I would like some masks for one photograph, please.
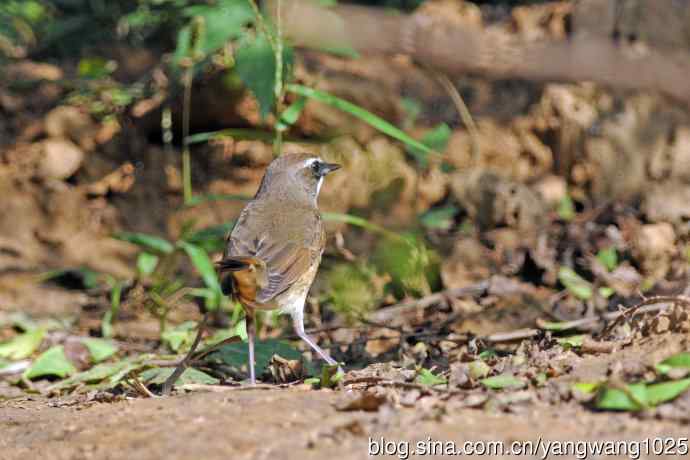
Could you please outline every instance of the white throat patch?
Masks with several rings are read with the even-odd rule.
[[[316,198],[318,198],[319,193],[324,180],[324,176],[321,176],[318,181],[317,185],[316,194]]]

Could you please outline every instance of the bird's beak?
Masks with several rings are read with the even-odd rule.
[[[334,163],[323,163],[321,169],[322,167],[322,171],[321,175],[324,176],[332,172],[341,168],[341,165]]]

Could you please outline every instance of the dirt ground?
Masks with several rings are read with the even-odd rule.
[[[34,458],[53,459],[193,459],[272,459],[329,458],[362,459],[382,438],[394,442],[451,441],[460,447],[466,441],[502,441],[506,447],[515,441],[582,441],[621,440],[642,442],[646,439],[663,438],[688,439],[688,414],[690,399],[687,395],[673,405],[682,415],[677,420],[662,406],[651,412],[636,414],[592,411],[576,401],[545,402],[542,398],[526,392],[520,401],[501,407],[479,409],[462,406],[470,404],[468,394],[433,392],[417,400],[412,407],[403,406],[406,390],[374,388],[367,391],[387,396],[386,401],[373,411],[344,410],[346,403],[362,393],[357,384],[348,385],[349,373],[342,390],[310,390],[305,385],[290,388],[262,389],[216,387],[216,391],[195,391],[166,398],[114,400],[100,403],[98,395],[75,395],[54,399],[20,396],[0,402],[1,449],[3,460]],[[614,363],[645,363],[659,350],[686,346],[687,336],[671,334],[616,353],[585,357],[576,360],[570,373],[550,382],[545,391],[553,391],[564,384],[603,376]],[[524,458],[543,458],[543,450]],[[577,458],[577,451],[572,451],[563,458]],[[503,458],[507,455],[485,455],[489,458]],[[641,453],[641,458],[659,457]],[[405,449],[395,454],[404,457]]]
[[[301,367],[309,351],[291,335],[287,318],[262,322],[259,339],[285,339],[288,356],[265,372],[275,379],[256,388],[238,387],[247,370],[228,361],[194,363],[219,385],[183,384],[169,397],[160,397],[160,385],[140,377],[147,371],[161,371],[194,340],[190,332],[211,298],[198,296],[207,280],[182,248],[194,243],[208,258],[208,271],[221,256],[224,237],[275,155],[269,135],[275,122],[260,116],[260,106],[250,90],[234,83],[236,70],[213,68],[193,80],[191,102],[185,102],[166,63],[170,53],[125,45],[100,44],[93,52],[118,71],[95,79],[75,79],[82,61],[27,54],[0,68],[0,82],[28,81],[31,85],[0,85],[0,347],[0,459],[362,459],[382,442],[453,441],[457,450],[466,441],[504,442],[504,452],[488,451],[484,458],[505,458],[513,441],[534,443],[524,458],[556,457],[542,441],[614,441],[663,442],[668,458],[677,457],[690,435],[690,390],[687,386],[667,399],[620,412],[597,408],[596,390],[630,391],[627,384],[690,384],[690,363],[662,373],[657,365],[671,356],[690,354],[690,286],[690,114],[688,107],[652,91],[629,91],[587,83],[539,82],[465,75],[445,81],[404,56],[345,58],[311,50],[296,50],[294,82],[333,94],[378,114],[443,155],[439,164],[361,120],[329,105],[311,99],[285,135],[283,151],[307,151],[344,166],[325,182],[318,202],[327,226],[328,245],[306,307],[306,328],[348,371],[338,387],[322,389],[304,382],[321,376]],[[576,2],[540,2],[517,8],[449,0],[424,3],[430,16],[508,34],[566,39]],[[27,376],[28,370],[48,351],[70,346],[71,372]],[[49,390],[100,365],[115,366],[146,355],[152,360],[108,383],[113,374]],[[238,333],[241,320],[226,298],[208,332]],[[211,142],[191,143],[191,167],[181,154],[184,112],[189,112],[191,135],[210,135]],[[117,349],[98,362],[81,341],[104,339]],[[46,332],[25,354],[10,348],[34,330]],[[634,308],[654,296],[676,299],[639,314]],[[170,252],[131,240],[132,235],[165,239]],[[162,333],[190,323],[177,347]],[[486,379],[516,377],[519,385],[489,386]],[[185,198],[185,170],[190,174],[192,200]],[[561,458],[585,458],[571,447]],[[115,104],[117,94],[131,96],[131,102]],[[400,443],[396,457],[412,456]],[[596,388],[585,395],[574,384]],[[291,96],[276,106],[298,102]],[[163,127],[169,111],[173,127]],[[659,457],[640,450],[640,458]]]
[[[394,410],[390,413],[337,412],[333,405],[344,395],[333,391],[303,391],[293,390],[261,390],[190,394],[163,399],[125,401],[109,404],[77,405],[64,407],[47,407],[44,401],[22,400],[4,404],[2,419],[2,458],[6,460],[32,458],[57,459],[150,459],[154,458],[183,459],[201,458],[210,460],[234,458],[270,459],[329,458],[359,459],[367,457],[369,438],[416,442],[430,437],[434,440],[453,441],[459,445],[465,441],[504,441],[506,445],[515,440],[537,440],[540,436],[548,440],[642,440],[648,437],[688,437],[688,426],[660,421],[654,422],[638,420],[627,415],[596,414],[570,407],[547,408],[534,406],[519,414],[498,414],[469,409],[452,410],[435,420],[420,420],[414,409]]]

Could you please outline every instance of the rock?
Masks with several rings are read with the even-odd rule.
[[[540,227],[544,221],[547,211],[541,199],[533,190],[521,183],[503,178],[494,173],[480,170],[468,170],[454,173],[451,178],[451,190],[459,203],[467,210],[468,214],[479,226],[483,230],[491,229],[501,225],[507,225],[521,231],[530,231]]]
[[[665,223],[651,224],[641,226],[637,232],[633,244],[633,253],[636,259],[639,260],[643,271],[648,277],[654,280],[662,279],[670,269],[670,265],[671,259],[676,250],[675,245],[675,235],[674,230],[671,224],[664,222]]]
[[[489,255],[490,251],[479,243],[475,238],[464,238],[456,240],[451,256],[444,259],[441,271],[441,276],[443,283],[446,288],[455,288],[464,287],[488,278],[496,268],[492,266]]]
[[[641,207],[647,218],[653,222],[662,222],[681,223],[690,218],[690,186],[675,182],[669,182],[665,182],[654,186],[646,193]]]
[[[670,153],[672,161],[672,165],[670,171],[673,177],[683,181],[690,179],[690,127],[682,126],[684,127],[677,127],[673,135],[674,141],[670,148]]]
[[[82,150],[74,144],[68,140],[56,138],[45,140],[42,145],[43,149],[43,157],[37,169],[38,176],[45,178],[63,180],[72,176],[81,166],[84,159],[84,154]]]
[[[95,137],[97,134],[97,128],[89,116],[75,107],[67,106],[60,106],[52,110],[46,115],[44,123],[46,132],[49,137],[64,138],[69,139],[77,143],[85,150],[92,150],[95,146]]]
[[[547,175],[534,185],[534,189],[548,207],[553,208],[557,206],[565,197],[567,194],[567,183],[563,177],[554,175]]]

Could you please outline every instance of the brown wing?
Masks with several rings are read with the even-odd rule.
[[[256,295],[255,302],[260,303],[268,303],[277,295],[283,292],[303,275],[313,264],[318,262],[323,246],[324,235],[321,220],[316,209],[307,213],[272,212],[264,207],[250,203],[243,211],[227,241],[225,258],[244,256],[255,257],[262,262],[265,273],[258,272]],[[289,218],[296,214],[300,216],[299,220]],[[270,220],[266,216],[273,216]]]

